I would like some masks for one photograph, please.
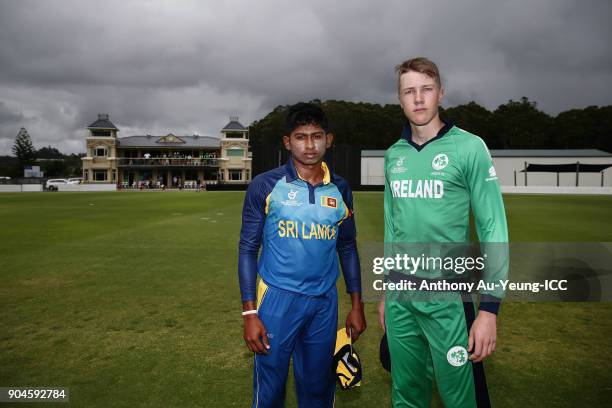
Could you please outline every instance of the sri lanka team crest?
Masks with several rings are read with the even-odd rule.
[[[337,199],[333,197],[325,196],[321,196],[321,206],[331,208],[337,208]]]

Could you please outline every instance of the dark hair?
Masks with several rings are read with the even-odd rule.
[[[292,133],[297,127],[307,125],[313,125],[321,127],[326,133],[329,131],[328,119],[320,106],[309,103],[300,102],[289,107],[286,118],[285,128],[286,136]]]

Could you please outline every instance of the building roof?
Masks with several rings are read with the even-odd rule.
[[[118,147],[135,147],[158,148],[178,147],[183,148],[220,148],[220,138],[209,136],[192,135],[190,136],[178,136],[171,134],[163,136],[140,135],[118,138]]]
[[[543,172],[566,173],[600,173],[612,166],[612,163],[608,164],[599,164],[581,163],[575,162],[577,163],[555,164],[539,164],[529,163],[525,169],[519,171],[521,172]]]
[[[241,130],[246,131],[247,129],[238,121],[238,117],[236,116],[231,116],[230,118],[230,122],[222,128],[222,131],[227,130]]]
[[[612,157],[612,154],[598,149],[494,149],[490,151],[492,157]],[[384,157],[385,150],[361,150],[361,157]]]
[[[98,114],[98,119],[87,127],[89,129],[113,129],[118,130],[114,124],[109,120],[109,115],[107,114]]]

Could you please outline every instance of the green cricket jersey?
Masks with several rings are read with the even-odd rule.
[[[400,139],[387,150],[385,156],[385,181],[384,208],[385,230],[384,234],[385,246],[415,243],[470,243],[469,212],[473,212],[477,234],[481,243],[496,243],[489,245],[490,254],[485,272],[490,280],[506,279],[508,267],[507,251],[508,233],[504,206],[498,180],[489,151],[482,139],[451,124],[445,125],[435,137],[423,145],[417,145],[412,140],[409,123],[407,123]],[[480,291],[501,298],[503,292],[495,289]]]

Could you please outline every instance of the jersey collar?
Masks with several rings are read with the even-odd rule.
[[[411,127],[409,122],[407,121],[404,126],[402,131],[401,138],[407,141],[411,145],[418,151],[420,151],[426,146],[432,142],[441,138],[455,125],[452,122],[443,120],[444,126],[440,130],[436,136],[425,143],[421,145],[416,144],[412,139]]]
[[[290,156],[285,166],[287,174],[286,178],[287,182],[291,182],[297,179],[303,180],[297,171],[293,162],[293,160]],[[323,178],[323,184],[325,185],[331,183],[331,172],[325,162],[322,162],[321,165],[324,173]]]

